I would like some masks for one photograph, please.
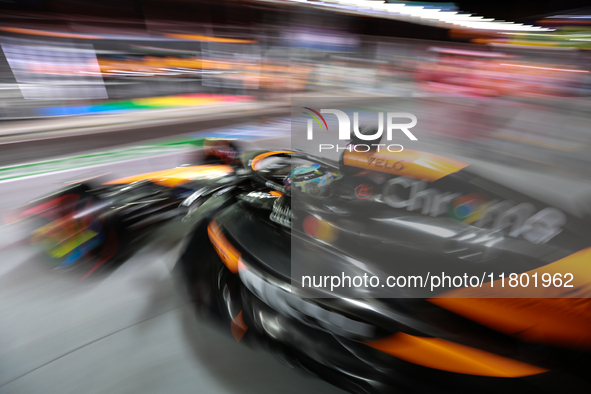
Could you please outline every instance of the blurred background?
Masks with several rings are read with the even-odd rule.
[[[385,3],[370,0],[282,1],[89,1],[82,4],[72,1],[2,1],[0,21],[2,55],[0,60],[1,106],[0,117],[5,120],[193,105],[210,100],[265,100],[312,92],[337,95],[345,92],[405,96],[576,97],[589,96],[591,87],[588,67],[590,39],[588,26],[591,7],[566,11],[570,2],[496,2],[492,5],[473,1],[459,4],[438,2]]]
[[[244,349],[195,320],[191,310],[177,295],[169,272],[180,248],[180,229],[153,237],[156,241],[107,278],[92,283],[71,281],[67,276],[54,277],[41,267],[32,251],[22,247],[26,236],[14,219],[16,210],[28,201],[78,180],[106,174],[114,178],[183,165],[204,136],[233,137],[252,147],[288,147],[290,142],[290,101],[292,97],[347,98],[347,107],[356,110],[383,97],[417,98],[417,117],[425,120],[418,135],[421,148],[478,163],[497,178],[558,203],[566,199],[572,213],[582,213],[575,197],[589,192],[591,177],[591,8],[583,1],[535,1],[385,2],[372,0],[167,0],[1,0],[0,5],[0,188],[0,393],[98,393],[171,392],[260,393],[341,392],[332,387],[277,364],[270,356]]]
[[[92,1],[81,3],[68,1],[5,0],[0,6],[0,118],[4,136],[71,127],[72,119],[78,119],[77,128],[128,122],[124,115],[160,118],[174,116],[170,109],[209,112],[206,108],[285,108],[292,96],[430,97],[438,104],[450,97],[473,97],[475,108],[462,108],[460,115],[467,125],[441,125],[440,130],[430,130],[444,139],[473,143],[480,157],[482,149],[502,155],[506,159],[559,167],[586,174],[568,160],[586,160],[589,142],[580,125],[587,123],[587,98],[591,93],[590,59],[591,37],[591,7],[582,7],[584,1],[503,2],[384,2],[372,0],[284,1]],[[500,100],[513,103],[528,113],[520,117],[486,110],[490,104]],[[568,117],[558,134],[542,115],[549,112],[558,117]],[[88,119],[90,115],[111,115],[107,117]]]

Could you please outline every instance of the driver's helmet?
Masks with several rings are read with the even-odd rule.
[[[332,172],[319,164],[307,164],[296,167],[284,181],[284,186],[291,188],[292,191],[296,190],[317,197],[327,197],[331,195],[331,188],[330,186],[333,181],[340,178],[340,174]]]
[[[204,160],[205,164],[218,164],[218,163],[231,165],[237,163],[239,155],[238,149],[233,140],[221,138],[206,138],[203,142],[203,147],[205,155],[205,159]]]

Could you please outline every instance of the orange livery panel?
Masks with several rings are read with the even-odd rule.
[[[468,166],[468,164],[457,160],[434,154],[410,150],[406,150],[399,152],[391,152],[384,150],[380,152],[372,151],[366,152],[346,151],[343,159],[345,165],[407,177],[432,182],[448,175],[459,171]]]
[[[201,165],[197,166],[182,167],[138,175],[119,179],[108,182],[105,184],[127,184],[144,180],[148,180],[154,183],[169,187],[174,187],[182,185],[192,181],[199,180],[212,179],[224,176],[234,171],[232,167],[227,165]]]

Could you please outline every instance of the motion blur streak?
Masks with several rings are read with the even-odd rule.
[[[43,36],[65,38],[91,39],[97,39],[101,37],[96,36],[81,34],[77,34],[58,32],[46,31],[30,29],[19,28],[11,27],[0,27],[0,30],[13,33],[17,33]]]
[[[199,179],[210,179],[220,177],[234,171],[231,167],[223,165],[212,165],[204,168],[202,166],[197,174],[195,171],[196,167],[192,166],[154,172],[140,176],[134,176],[115,180],[105,183],[108,184],[126,184],[144,180],[149,180],[157,184],[170,187],[180,186],[180,185]]]
[[[212,221],[208,227],[208,235],[218,255],[229,270],[233,273],[237,273],[242,265],[240,262],[240,254],[224,236],[215,221]]]
[[[537,283],[532,280],[525,286],[510,287],[506,280],[504,286],[500,279],[492,282],[492,287],[487,284],[483,287],[454,289],[445,294],[448,298],[432,298],[431,302],[487,326],[529,342],[569,347],[575,349],[582,348],[591,349],[591,316],[589,312],[591,305],[590,293],[591,289],[591,248],[586,248],[562,259],[528,272],[540,279]],[[572,288],[565,288],[554,285],[553,278],[556,273],[572,273]],[[550,297],[571,296],[572,298],[561,299],[535,298],[524,298],[533,294],[542,297]],[[545,273],[552,281],[546,288],[542,281]]]
[[[248,328],[244,322],[242,315],[242,311],[240,311],[236,317],[232,320],[231,325],[231,331],[234,338],[237,342],[240,342],[242,338],[245,334]]]
[[[540,374],[548,371],[545,369],[484,351],[444,340],[439,338],[430,338],[414,336],[400,332],[384,339],[369,342],[365,344],[404,360],[432,368],[471,375],[514,378]]]
[[[174,38],[178,38],[192,40],[207,42],[235,43],[256,43],[256,41],[252,40],[235,39],[225,38],[214,37],[201,35],[179,34],[166,34],[166,36]]]
[[[527,298],[518,299],[508,298],[438,298],[429,300],[433,303],[486,326],[528,342],[569,347],[573,349],[591,349],[591,320],[589,313],[591,306],[591,299],[585,298],[581,299],[575,298],[556,299],[548,298],[539,299]]]

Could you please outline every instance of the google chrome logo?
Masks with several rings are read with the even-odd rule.
[[[488,200],[483,196],[478,194],[467,194],[469,195],[462,196],[455,199],[450,203],[448,211],[450,217],[456,220],[466,223],[471,223],[481,218],[484,205]]]

